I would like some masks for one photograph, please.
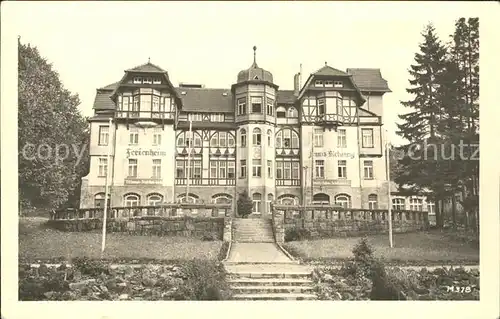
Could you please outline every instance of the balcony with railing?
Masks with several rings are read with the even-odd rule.
[[[153,119],[168,120],[175,120],[175,112],[157,111],[147,111],[123,110],[119,110],[115,112],[115,117],[119,119],[133,119],[142,120],[140,119],[149,120]]]
[[[192,186],[234,186],[236,183],[236,179],[227,179],[207,178],[190,178],[189,181],[189,185]],[[188,185],[188,179],[186,178],[175,178],[175,185],[184,186],[184,185]]]
[[[302,121],[308,123],[315,123],[319,125],[327,125],[340,126],[344,124],[344,118],[342,115],[333,113],[334,114],[327,114],[311,115],[303,114],[302,117]]]
[[[300,179],[276,179],[276,186],[300,186],[301,184]]]

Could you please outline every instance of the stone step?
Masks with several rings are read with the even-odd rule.
[[[272,227],[270,226],[246,226],[248,225],[242,226],[237,226],[239,225],[235,226],[232,228],[239,230],[272,230]]]
[[[317,299],[316,295],[312,294],[302,293],[262,293],[260,294],[237,294],[233,295],[233,300],[313,300]]]
[[[298,271],[290,272],[278,272],[280,271],[274,272],[271,271],[267,272],[263,272],[259,271],[253,272],[248,272],[230,273],[228,278],[235,279],[239,278],[243,278],[250,279],[248,278],[257,279],[276,279],[280,278],[285,279],[304,279],[312,277],[310,272],[302,272]]]
[[[274,240],[270,239],[258,239],[256,240],[252,239],[248,239],[236,240],[236,239],[232,241],[236,243],[274,243]]]
[[[258,285],[269,286],[291,286],[310,285],[313,283],[311,279],[297,278],[249,278],[240,277],[234,278],[228,280],[229,283],[236,286],[254,286]]]
[[[253,219],[249,219],[247,220],[233,220],[233,223],[236,224],[241,225],[250,224],[254,225],[255,224],[262,224],[269,225],[273,222],[271,220]]]
[[[274,242],[274,238],[272,237],[241,237],[235,236],[233,239],[233,241],[240,242],[257,242],[261,241],[270,242]]]
[[[259,230],[252,229],[244,230],[240,230],[236,229],[235,228],[234,233],[251,234],[271,234],[273,233],[272,230],[265,229]]]
[[[258,236],[273,237],[273,233],[267,232],[263,232],[259,233],[255,232],[236,232],[235,236]]]
[[[250,294],[271,293],[307,293],[312,291],[313,287],[311,286],[264,286],[261,285],[257,286],[232,286],[231,289],[233,292],[241,294]]]
[[[274,236],[261,236],[255,235],[257,236],[234,236],[233,239],[236,240],[267,240],[274,241]]]

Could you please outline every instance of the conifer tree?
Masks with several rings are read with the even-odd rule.
[[[478,223],[479,185],[479,158],[473,158],[479,142],[479,105],[478,101],[479,95],[479,18],[459,18],[455,24],[455,31],[452,37],[452,42],[450,52],[451,59],[455,65],[458,85],[457,100],[457,106],[460,115],[458,119],[461,123],[457,127],[456,132],[460,132],[459,138],[466,146],[463,153],[464,158],[461,168],[461,173],[462,190],[465,195],[462,204],[467,211],[472,213],[475,218],[474,224],[477,228]]]
[[[415,54],[415,64],[411,64],[409,72],[411,77],[409,81],[411,87],[406,90],[413,96],[413,100],[401,101],[402,105],[410,109],[408,113],[398,116],[404,122],[398,125],[398,134],[407,140],[407,144],[400,147],[405,155],[400,161],[402,173],[395,178],[396,183],[400,185],[407,185],[413,192],[420,192],[426,189],[431,191],[430,200],[441,200],[447,192],[446,183],[441,175],[443,162],[439,160],[439,146],[442,142],[439,127],[444,112],[439,99],[441,85],[440,80],[446,68],[446,48],[437,37],[433,24],[428,24],[421,35],[425,38],[419,47],[420,51]],[[436,204],[436,218],[438,226],[442,226],[442,221],[438,206]]]

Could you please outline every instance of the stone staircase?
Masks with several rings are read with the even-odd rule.
[[[233,221],[232,237],[234,242],[275,242],[274,237],[272,229],[271,219],[259,218],[251,218],[245,219],[239,218],[235,218]]]
[[[295,267],[289,268],[282,265],[268,265],[263,268],[262,266],[239,265],[240,269],[236,268],[228,269],[229,273],[229,281],[233,294],[233,300],[315,300],[316,296],[313,290],[313,284],[310,271]]]

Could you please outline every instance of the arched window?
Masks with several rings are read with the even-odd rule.
[[[253,213],[260,213],[261,211],[262,199],[262,195],[259,193],[254,193],[252,196],[253,207],[252,210]]]
[[[246,145],[246,140],[247,138],[246,131],[245,129],[241,129],[240,132],[240,139],[241,147],[245,147]]]
[[[202,147],[202,139],[200,134],[196,132],[192,132],[186,131],[187,132],[182,132],[177,135],[177,141],[176,143],[177,147],[190,147],[188,146],[197,147]]]
[[[177,199],[179,203],[184,203],[195,204],[200,202],[200,200],[198,196],[194,194],[191,193],[190,192],[186,198],[186,194],[185,193],[177,196]],[[195,209],[191,209],[191,213],[193,214],[197,214],[199,210]],[[181,215],[185,214],[183,209],[179,209],[178,212]]]
[[[297,132],[291,129],[281,129],[276,135],[276,148],[292,148],[296,149],[299,148],[299,138]]]
[[[254,128],[253,131],[253,145],[256,146],[260,146],[261,144],[261,130],[258,128]]]
[[[213,134],[210,139],[210,147],[216,148],[217,147],[234,147],[235,142],[234,135],[228,132],[219,132]]]
[[[232,133],[228,133],[227,136],[227,146],[230,147],[234,147],[235,145],[235,138],[233,134]]]
[[[297,205],[298,201],[296,197],[292,195],[284,195],[279,198],[279,202],[283,205]]]
[[[286,109],[283,107],[281,106],[276,109],[276,114],[277,118],[285,118],[286,116]]]
[[[270,193],[269,193],[267,197],[267,212],[270,213],[271,213],[271,204],[274,200],[274,195]]]
[[[330,203],[330,199],[329,195],[322,193],[318,193],[320,194],[315,194],[313,197],[313,204],[318,204],[327,205]]]
[[[94,197],[94,207],[97,208],[104,208],[105,202],[105,193],[97,193]],[[108,194],[108,199],[107,206],[110,207],[110,194]]]
[[[378,198],[376,194],[370,194],[368,197],[368,203],[369,209],[378,209]]]
[[[336,196],[335,197],[335,204],[336,204],[343,207],[344,208],[351,208],[351,199],[349,195],[344,194],[340,194]]]
[[[272,132],[273,131],[269,130],[267,132],[268,146],[271,147],[272,141]]]
[[[177,196],[177,201],[180,203],[198,203],[199,201],[199,197],[196,195],[191,193],[190,192],[186,198],[186,193],[184,193]]]
[[[232,202],[232,196],[231,196],[227,194],[217,194],[213,196],[212,197],[212,203],[219,204],[231,204]]]
[[[135,207],[139,206],[140,202],[140,196],[136,194],[130,193],[131,194],[126,194],[124,197],[124,206],[127,207]]]
[[[148,194],[147,200],[148,206],[156,206],[160,205],[163,201],[163,196],[159,194],[150,194],[149,196]]]
[[[287,116],[287,117],[294,118],[298,117],[298,113],[296,108],[295,107],[291,107],[288,109]]]

